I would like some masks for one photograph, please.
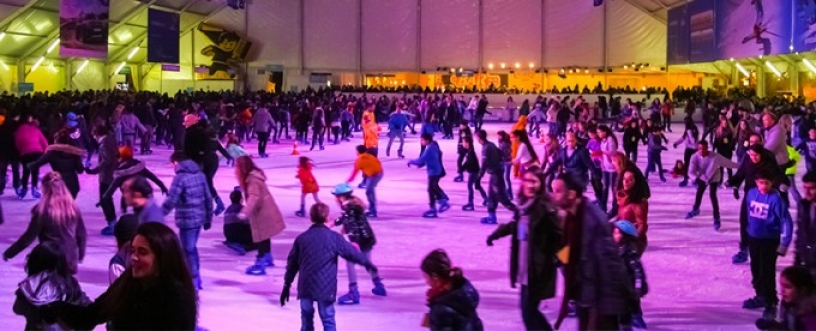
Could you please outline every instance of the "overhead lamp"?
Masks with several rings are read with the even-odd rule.
[[[30,72],[33,72],[41,65],[45,58],[46,57],[42,56],[33,64],[30,70]]]
[[[9,69],[8,65],[3,61],[0,61],[0,64],[4,70],[8,71]]]
[[[462,73],[463,72],[463,68],[461,66],[458,71],[460,72],[458,73]]]
[[[133,48],[127,57],[127,60],[131,60],[137,53],[139,51],[139,47],[137,46]]]
[[[628,65],[624,65],[623,67],[624,69],[628,69]]]
[[[739,62],[735,62],[735,64],[737,68],[741,73],[747,77],[750,77],[750,74],[747,69],[742,66]]]
[[[51,44],[47,50],[46,54],[48,54],[50,53],[59,45],[60,41],[61,40],[57,39]]]
[[[125,61],[121,62],[119,66],[118,66],[114,72],[114,74],[118,74],[124,67],[127,64],[124,62]]]
[[[735,60],[732,56],[729,60],[732,62],[735,62]]]
[[[0,32],[0,39],[1,39],[6,36],[6,32],[5,31],[1,31],[3,32]]]
[[[803,63],[814,73],[816,73],[816,67],[811,61],[806,58],[803,58]]]
[[[86,59],[80,66],[77,71],[76,74],[79,74],[84,71],[84,70],[87,66],[89,64],[89,60]]]
[[[765,65],[778,77],[782,77],[782,75],[780,71],[770,62],[769,61],[765,61]]]
[[[574,73],[574,69],[570,69],[569,72],[569,73],[573,74],[571,73]]]
[[[493,63],[489,63],[488,66],[488,67],[491,71],[494,67],[494,64]]]
[[[529,68],[532,69],[534,68],[534,63],[532,62],[529,63]]]
[[[500,67],[501,69],[505,69],[506,67],[506,63],[502,62],[501,64],[500,62]]]
[[[563,68],[561,68],[560,71],[560,73],[564,73],[565,69]]]
[[[515,68],[518,69],[521,67],[520,63],[518,62],[515,63]]]
[[[454,73],[456,70],[455,68],[450,68],[450,72]]]
[[[589,70],[587,69],[585,69],[585,74],[588,74],[589,72]]]

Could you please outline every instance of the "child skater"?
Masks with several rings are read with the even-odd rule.
[[[249,154],[244,150],[240,144],[240,138],[234,133],[230,132],[227,136],[227,141],[226,148],[227,154],[232,158],[227,160],[227,165],[234,166],[235,159],[242,156],[249,156]]]
[[[345,183],[336,185],[331,193],[335,196],[343,214],[334,221],[334,226],[342,226],[342,233],[347,236],[349,241],[357,247],[370,263],[373,249],[376,244],[376,238],[372,228],[369,223],[365,214],[365,207],[363,201],[354,195],[352,187]],[[355,305],[360,303],[360,294],[358,290],[357,279],[357,275],[354,262],[349,261],[347,267],[349,282],[349,292],[341,296],[337,299],[338,304],[343,305]],[[369,270],[374,286],[372,293],[378,296],[386,296],[386,290],[376,270]]]
[[[487,196],[485,191],[481,185],[479,176],[480,170],[479,160],[476,154],[472,136],[469,136],[462,139],[461,147],[465,150],[465,156],[461,166],[464,171],[468,173],[467,188],[468,186],[468,203],[462,207],[462,211],[474,211],[474,188],[479,192],[483,200],[482,205],[486,205]]]
[[[253,240],[251,227],[249,220],[240,216],[244,212],[243,197],[240,186],[236,186],[229,196],[231,204],[229,205],[224,214],[224,219],[223,232],[226,240],[222,243],[240,256],[242,256],[256,248]]]
[[[26,321],[25,330],[67,330],[68,328],[56,323],[47,323],[39,308],[55,302],[65,302],[75,305],[86,306],[91,303],[74,277],[63,250],[60,245],[52,241],[44,241],[33,249],[29,255],[25,267],[26,277],[20,284],[15,293],[16,297],[13,307],[13,313],[25,317]]]
[[[299,159],[298,171],[296,177],[300,180],[302,189],[301,196],[300,210],[296,212],[296,216],[301,217],[305,217],[305,201],[307,193],[312,195],[316,204],[321,202],[318,196],[319,187],[312,173],[313,164],[309,158],[302,155]]]
[[[649,289],[644,269],[637,251],[637,230],[634,224],[626,220],[616,221],[613,236],[619,247],[619,252],[625,263],[631,279],[634,283],[635,294],[631,299],[629,310],[632,314],[622,315],[619,319],[623,330],[630,330],[634,327],[641,329],[646,329],[647,327],[643,319],[640,300],[648,293]]]
[[[668,148],[662,144],[668,144],[668,140],[663,135],[660,126],[653,126],[650,133],[648,135],[646,144],[648,145],[647,152],[647,166],[645,174],[647,181],[648,177],[651,172],[657,172],[662,182],[667,182],[663,170],[661,156],[662,152],[668,150]]]

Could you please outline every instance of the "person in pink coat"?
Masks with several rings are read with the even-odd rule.
[[[42,156],[48,146],[48,142],[34,119],[32,115],[27,115],[17,130],[14,135],[14,139],[16,147],[19,152],[21,164],[28,164],[37,160]],[[31,191],[34,198],[39,199],[41,195],[38,189],[39,171],[36,167],[31,169],[28,167],[23,167],[23,172],[20,190],[17,195],[18,199],[24,199],[28,190],[29,177],[31,180]]]

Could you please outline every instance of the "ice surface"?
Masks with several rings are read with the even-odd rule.
[[[461,212],[467,192],[465,183],[454,183],[456,153],[455,140],[440,140],[448,175],[441,184],[452,200],[452,208],[437,219],[428,220],[420,217],[427,207],[425,170],[406,166],[407,161],[419,154],[419,136],[408,134],[405,147],[406,160],[396,158],[397,145],[393,147],[391,157],[385,157],[386,135],[381,133],[379,154],[385,168],[385,176],[378,186],[379,218],[371,221],[379,241],[372,255],[388,290],[388,297],[375,297],[370,292],[372,286],[364,272],[360,270],[361,305],[349,307],[337,306],[336,320],[339,330],[419,330],[424,312],[426,286],[418,266],[425,254],[436,248],[444,248],[480,292],[481,300],[478,311],[488,330],[523,330],[519,308],[519,290],[509,288],[509,239],[498,240],[493,247],[486,247],[485,238],[496,227],[479,224],[479,219],[487,215],[477,196],[475,212]],[[738,202],[727,189],[719,192],[723,226],[720,232],[713,232],[708,194],[704,197],[701,215],[691,220],[682,219],[693,203],[694,188],[678,188],[679,179],[661,183],[652,175],[649,217],[649,246],[643,258],[651,288],[650,295],[643,300],[645,319],[652,330],[749,330],[762,312],[741,310],[741,301],[753,295],[749,266],[730,264],[738,242]],[[277,266],[261,277],[244,275],[244,269],[255,261],[253,254],[238,258],[222,246],[222,218],[217,218],[212,230],[202,233],[199,245],[204,290],[200,294],[200,326],[212,330],[296,330],[300,324],[299,307],[293,287],[292,300],[284,309],[278,304],[286,258],[294,237],[309,227],[308,219],[293,216],[299,206],[300,186],[295,176],[297,157],[291,155],[291,140],[279,145],[269,145],[269,159],[255,159],[269,177],[268,184],[287,221],[287,230],[273,239],[272,250]],[[115,239],[98,235],[104,224],[100,209],[93,207],[97,200],[97,180],[94,176],[81,175],[82,191],[78,198],[89,233],[87,255],[77,277],[90,297],[95,299],[107,286],[107,265],[115,249]],[[358,133],[352,142],[326,146],[325,152],[301,148],[301,153],[315,161],[314,173],[321,187],[320,198],[338,212],[329,188],[348,177],[355,157],[354,146],[361,141]],[[24,278],[25,253],[6,263],[0,263],[0,329],[21,330],[25,320],[11,310],[17,283]],[[6,249],[25,229],[34,199],[17,201],[7,188],[2,200],[7,222],[0,227],[0,249]],[[141,158],[169,186],[172,172],[167,161],[170,151],[157,147],[154,154]],[[236,183],[234,171],[222,163],[215,181],[221,197],[225,200]],[[542,302],[541,309],[552,323],[555,319],[560,297]],[[681,147],[663,153],[664,167],[670,169],[683,152]],[[338,282],[339,294],[344,293],[348,282],[344,263],[340,263]],[[511,124],[486,124],[492,138],[497,130],[510,130]],[[641,145],[638,166],[645,168],[645,150]],[[507,221],[511,214],[500,207],[500,222]],[[568,319],[562,329],[576,329],[575,319]],[[780,260],[778,270],[792,263],[790,256]],[[668,133],[669,140],[678,139],[679,133]],[[248,144],[245,149],[255,152],[255,144]],[[675,132],[681,131],[681,125],[675,124]],[[358,189],[357,194],[364,198],[364,192]],[[172,216],[166,222],[172,226]]]

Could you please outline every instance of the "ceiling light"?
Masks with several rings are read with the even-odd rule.
[[[750,74],[747,69],[742,66],[739,62],[735,62],[735,64],[738,70],[747,77],[750,77]]]
[[[59,45],[60,41],[61,40],[57,39],[51,44],[47,50],[46,54],[48,54],[50,53]]]
[[[137,53],[139,51],[139,47],[137,46],[133,48],[127,57],[127,60],[131,60]]]
[[[782,75],[780,71],[770,62],[769,61],[765,61],[765,65],[778,77],[782,77]]]
[[[816,67],[811,61],[806,58],[803,58],[803,61],[808,68],[814,73],[816,73]]]
[[[79,74],[84,71],[84,70],[87,66],[89,64],[89,60],[86,59],[80,66],[77,71],[76,74]]]
[[[44,57],[40,57],[33,65],[30,70],[30,72],[34,72],[42,63],[44,61],[45,57],[43,56]]]

